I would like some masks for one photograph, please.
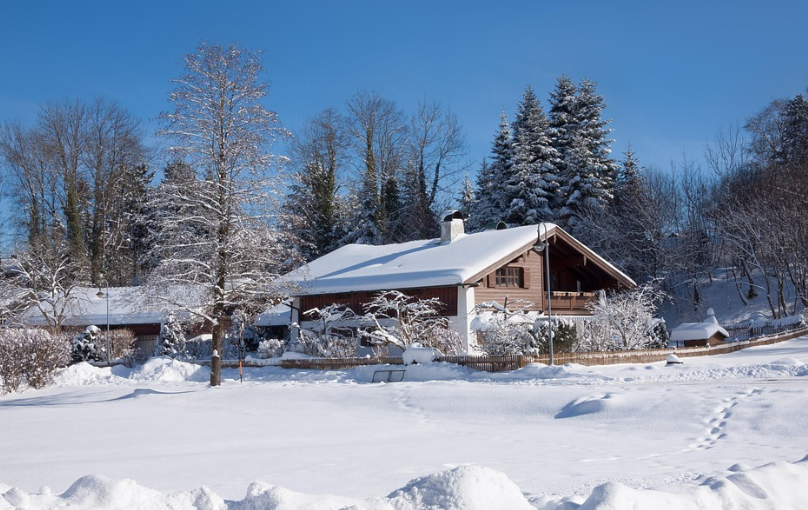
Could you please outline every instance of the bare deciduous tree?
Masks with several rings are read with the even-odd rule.
[[[265,209],[273,200],[274,179],[279,160],[271,151],[274,140],[288,133],[280,126],[276,113],[269,110],[262,104],[269,86],[261,77],[264,70],[259,54],[234,45],[226,47],[202,43],[195,52],[184,57],[184,75],[172,81],[177,85],[169,97],[174,110],[161,114],[165,126],[161,133],[173,141],[172,152],[203,172],[205,177],[195,190],[166,190],[166,198],[189,212],[196,211],[190,218],[165,218],[166,229],[161,247],[166,253],[154,274],[154,283],[167,280],[203,285],[208,293],[209,317],[213,324],[213,348],[215,352],[210,385],[219,385],[222,380],[218,363],[228,312],[249,300],[266,300],[276,295],[270,284],[278,269],[274,255],[277,240],[271,227],[271,211]],[[192,239],[181,233],[189,222],[195,222],[204,234]]]

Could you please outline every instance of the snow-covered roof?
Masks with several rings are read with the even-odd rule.
[[[725,337],[729,337],[729,333],[716,322],[708,321],[698,323],[682,323],[671,331],[670,336],[672,341],[701,340],[705,340],[713,337],[716,333],[720,333]]]
[[[258,317],[254,324],[256,326],[288,326],[291,321],[291,314],[292,310],[290,301],[285,301],[278,304],[261,313]]]
[[[312,295],[388,289],[399,289],[461,285],[482,277],[483,272],[502,261],[520,254],[536,242],[538,225],[529,225],[509,229],[485,231],[473,234],[460,234],[451,242],[441,243],[439,239],[414,241],[405,243],[376,246],[355,244],[345,246],[313,261],[287,276],[290,282],[299,285],[299,293]],[[590,251],[589,256],[633,284],[632,280],[603,259]],[[551,236],[562,230],[554,224],[547,223],[547,235]]]
[[[109,321],[110,325],[125,324],[152,324],[161,323],[171,311],[180,313],[187,308],[197,308],[201,302],[201,293],[193,288],[183,287],[160,293],[149,292],[148,287],[113,287],[100,289],[105,297],[99,297],[99,287],[78,287],[71,290],[66,303],[57,303],[57,311],[64,307],[64,316],[63,325],[72,326],[98,325],[107,323],[107,302],[109,306]],[[31,307],[24,312],[19,319],[26,324],[37,326],[47,324],[40,307],[52,316],[50,303],[43,302],[38,306]],[[169,295],[182,296],[183,306],[174,305],[169,299]],[[110,296],[108,302],[106,295]]]

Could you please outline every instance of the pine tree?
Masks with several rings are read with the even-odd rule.
[[[293,175],[285,201],[288,221],[301,243],[301,250],[306,260],[312,260],[337,248],[341,232],[340,223],[344,220],[339,216],[342,209],[340,202],[338,174],[344,163],[347,140],[342,127],[342,119],[333,109],[327,109],[314,119],[308,122],[297,138],[293,146],[293,163],[298,169]]]
[[[506,222],[515,225],[534,224],[552,219],[551,201],[558,187],[557,167],[559,162],[558,152],[553,146],[549,131],[549,122],[532,89],[528,86],[525,91],[513,125],[513,152],[511,172],[505,183]]]
[[[374,93],[360,92],[347,105],[349,111],[348,124],[350,133],[362,170],[356,192],[359,202],[357,209],[358,215],[351,221],[353,229],[350,235],[341,241],[345,243],[354,242],[366,244],[380,244],[391,241],[397,233],[397,220],[390,215],[398,214],[394,198],[398,193],[398,179],[402,170],[404,146],[406,140],[407,128],[403,115],[392,101],[386,100]]]
[[[458,200],[458,209],[466,220],[469,221],[473,212],[473,206],[475,199],[475,194],[474,185],[469,178],[468,174],[466,174],[463,179],[457,202]]]
[[[490,164],[484,161],[481,168],[478,172],[477,184],[470,228],[471,231],[480,231],[490,224],[505,220],[505,216],[507,212],[506,203],[505,184],[511,176],[513,163],[513,144],[511,126],[504,111],[500,118],[499,128],[492,146],[492,160]]]
[[[550,114],[555,146],[562,158],[560,195],[561,205],[557,215],[561,223],[566,226],[575,234],[581,219],[587,209],[594,210],[605,207],[612,200],[614,182],[618,166],[609,156],[611,140],[606,138],[611,131],[605,127],[610,121],[601,119],[601,113],[605,105],[602,97],[596,91],[594,82],[585,79],[577,88],[567,76],[561,76],[558,81],[556,89],[551,95],[551,106]]]

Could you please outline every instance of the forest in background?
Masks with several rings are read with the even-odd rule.
[[[187,56],[159,134],[171,145],[167,154],[148,146],[142,124],[123,105],[102,97],[89,102],[68,99],[42,104],[36,124],[5,123],[0,130],[0,199],[12,213],[5,231],[15,233],[13,251],[3,260],[5,292],[27,289],[32,300],[81,285],[137,286],[152,281],[205,283],[216,296],[213,316],[238,307],[258,309],[279,293],[271,284],[275,276],[350,242],[378,244],[436,237],[438,214],[447,207],[462,210],[472,233],[497,220],[516,225],[555,221],[639,282],[654,282],[689,313],[699,315],[699,291],[720,267],[733,270],[741,302],[764,296],[774,319],[802,310],[808,298],[808,244],[803,220],[808,152],[808,107],[802,94],[765,105],[741,127],[730,128],[705,149],[706,169],[683,157],[669,169],[645,168],[633,147],[617,158],[611,154],[612,132],[602,114],[606,104],[593,81],[559,77],[545,108],[529,86],[518,102],[512,121],[504,111],[494,132],[490,159],[469,162],[461,122],[446,104],[425,101],[412,112],[401,111],[393,100],[361,90],[343,104],[325,110],[291,134],[265,105],[267,92],[259,55],[234,45],[226,48],[202,44],[198,52]],[[214,95],[217,78],[243,85],[215,115],[194,107]],[[224,294],[225,282],[236,278],[253,284]],[[273,150],[278,139],[290,141],[288,155],[276,155]]]

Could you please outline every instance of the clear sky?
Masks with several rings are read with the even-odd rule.
[[[485,1],[279,1],[205,0],[114,2],[18,0],[0,0],[0,123],[13,119],[32,123],[40,104],[49,99],[111,97],[144,119],[150,134],[158,127],[153,118],[168,107],[169,80],[181,73],[181,56],[193,51],[200,40],[221,44],[237,42],[250,49],[263,50],[272,87],[267,104],[291,131],[327,106],[339,108],[360,89],[375,91],[410,113],[419,100],[439,101],[451,107],[464,125],[474,169],[487,156],[503,109],[512,115],[526,85],[531,85],[545,105],[558,75],[593,79],[608,105],[604,115],[613,120],[614,155],[619,158],[629,141],[643,164],[665,169],[684,155],[699,160],[705,147],[721,130],[739,124],[773,100],[803,92],[808,84],[808,37],[805,32],[808,2],[793,0],[680,0],[676,2],[579,0]]]

